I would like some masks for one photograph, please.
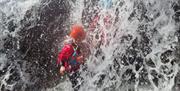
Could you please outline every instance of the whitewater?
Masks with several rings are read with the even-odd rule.
[[[69,33],[70,26],[77,23],[83,25],[88,34],[86,42],[88,42],[90,46],[91,54],[86,60],[85,65],[80,68],[80,74],[83,80],[79,81],[80,87],[79,91],[180,91],[180,41],[180,0],[0,0],[0,91],[73,91],[70,80],[65,76],[63,77],[59,76],[56,61],[58,52],[62,49],[64,37]],[[90,32],[91,28],[89,27],[95,16],[99,16],[96,27]],[[107,26],[104,22],[107,16],[110,16],[110,24]],[[112,1],[110,6],[101,4],[104,1]],[[93,45],[99,45],[94,47]]]

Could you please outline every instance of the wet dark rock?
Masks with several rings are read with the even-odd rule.
[[[137,15],[138,14],[142,15],[141,16],[139,20],[142,21],[140,20],[146,19],[145,15],[147,11],[145,4],[143,2],[139,2],[141,3],[138,3],[137,7],[138,11]]]
[[[180,2],[178,0],[178,3],[174,3],[172,6],[174,10],[175,13],[173,17],[176,22],[180,22],[180,10],[179,12],[180,8]]]
[[[126,55],[122,56],[121,60],[121,64],[125,66],[128,66],[129,64],[126,56],[124,56]]]
[[[158,87],[158,86],[159,82],[158,84],[159,79],[158,78],[158,74],[156,70],[151,70],[150,73],[153,78],[152,80],[156,87]]]
[[[98,48],[95,53],[95,57],[97,57],[102,56],[102,49]],[[104,57],[102,57],[102,58],[103,58]]]
[[[138,39],[137,38],[133,40],[132,45],[133,48],[138,48]]]
[[[146,36],[146,34],[147,33],[143,32],[147,30],[147,25],[145,24],[141,24],[137,27],[139,28],[137,29],[139,33],[142,37],[143,38],[147,37]]]
[[[123,80],[124,81],[129,84],[135,83],[135,78],[136,80],[135,74],[132,69],[127,69],[123,74],[122,76]]]
[[[101,91],[116,91],[115,88],[116,88],[115,85],[111,85],[111,86],[103,88],[103,90]]]
[[[99,78],[96,82],[95,80],[95,84],[99,87],[101,87],[101,86],[103,83],[106,76],[105,74],[102,74],[98,76]]]
[[[170,63],[172,64],[170,65],[174,65],[179,62],[178,61],[177,59],[176,59],[172,59]]]
[[[37,79],[37,82],[34,84],[40,84],[42,85],[37,85],[37,88],[53,86],[52,85],[56,80],[57,82],[59,78],[57,75],[58,73],[55,62],[52,61],[56,61],[58,51],[57,47],[58,49],[57,43],[62,41],[62,37],[66,35],[65,28],[66,27],[67,27],[65,23],[69,16],[69,10],[70,8],[68,4],[68,1],[62,0],[53,0],[45,6],[42,6],[46,4],[43,4],[43,3],[47,3],[45,0],[43,1],[41,6],[38,10],[39,11],[33,11],[29,13],[28,13],[23,22],[26,22],[22,25],[26,27],[22,27],[22,31],[19,32],[19,35],[22,37],[20,41],[20,53],[25,54],[24,56],[24,60],[26,60],[31,63],[27,65],[33,64],[35,69],[29,68],[26,70],[30,72],[33,79]],[[34,21],[28,22],[30,21],[25,21],[33,17],[34,12],[35,12],[36,16],[41,17],[38,19],[34,18]],[[51,69],[53,73],[49,73]],[[57,51],[52,51],[52,50],[56,50]],[[35,25],[32,24],[36,23],[35,24]]]
[[[173,69],[172,69],[165,65],[161,65],[160,67],[160,71],[165,74],[168,75],[172,74],[173,73]]]
[[[162,63],[165,63],[163,64],[170,62],[170,58],[169,60],[168,57],[172,56],[173,51],[172,50],[169,50],[165,51],[165,52],[161,54],[160,58]]]
[[[118,15],[119,17],[119,12],[120,12],[118,8],[116,8],[115,13],[115,21],[114,22],[115,24],[118,23],[119,19]]]
[[[68,1],[64,0],[51,0],[49,3],[49,0],[42,0],[40,6],[36,7],[37,6],[33,6],[32,9],[28,10],[23,20],[21,20],[21,27],[19,33],[18,31],[19,37],[15,38],[10,35],[6,38],[4,40],[4,49],[6,52],[8,60],[8,62],[10,62],[12,67],[16,66],[10,70],[11,74],[8,80],[6,78],[7,84],[11,84],[15,83],[15,85],[13,91],[34,91],[32,90],[40,91],[40,89],[45,88],[51,87],[55,86],[60,79],[58,75],[58,70],[56,66],[55,62],[57,58],[58,50],[58,44],[63,41],[63,36],[65,36],[67,31],[64,27],[70,27],[65,23],[68,23],[70,5],[69,5]],[[23,74],[29,74],[30,82],[28,83],[23,82],[21,78],[20,71],[18,70],[22,70],[23,69]],[[10,32],[12,32],[16,29],[16,25],[13,21],[13,20],[8,22],[8,28]],[[8,66],[3,69],[3,71],[0,71],[1,75],[5,74],[6,71]],[[4,86],[2,86],[1,91],[6,91],[7,88]],[[24,68],[23,64],[27,68]],[[18,48],[19,45],[19,50]],[[29,89],[31,90],[26,90]]]
[[[175,34],[178,38],[178,41],[180,41],[180,26],[178,30],[177,30]],[[179,23],[178,22],[178,24],[179,24]]]
[[[174,80],[175,84],[175,87],[178,87],[180,89],[179,85],[180,87],[180,72],[178,72]]]
[[[5,86],[6,85],[2,84],[1,89],[1,91],[5,91]]]
[[[8,28],[9,32],[14,32],[15,30],[16,27],[17,29],[17,25],[13,22],[15,21],[12,20],[8,22]]]
[[[128,56],[129,63],[132,64],[133,64],[135,60],[135,56],[133,57],[134,56],[130,56],[129,58]]]
[[[7,68],[9,67],[5,66],[1,71],[0,69],[0,77],[4,75],[7,71]],[[0,65],[1,67],[1,63]]]
[[[102,60],[106,59],[105,58],[105,56],[102,56]]]
[[[132,21],[134,19],[136,12],[135,14],[135,10],[129,15],[131,16],[127,19],[130,21]]]
[[[113,63],[113,67],[118,75],[120,75],[120,60],[119,62],[120,58],[119,60],[116,58],[114,58]]]
[[[139,20],[140,22],[146,19],[148,19],[146,15],[145,15],[147,11],[147,10],[144,3],[142,1],[138,2],[135,2],[133,8],[134,6],[134,9],[132,13],[131,13],[129,18],[127,19],[131,21],[135,19]]]
[[[148,59],[147,61],[146,59],[146,64],[150,67],[155,68],[156,67],[155,63],[151,60],[153,59]]]
[[[139,76],[140,74],[139,79],[139,86],[149,86],[151,84],[149,80],[148,75],[147,69],[144,68],[140,71]]]
[[[129,34],[127,35],[122,36],[121,41],[123,44],[125,41],[129,41],[132,40],[133,36]],[[132,44],[134,44],[133,42]],[[116,34],[116,33],[115,32],[115,34]]]
[[[137,53],[137,51],[133,49],[127,49],[126,52],[126,54],[122,56],[122,60],[121,60],[124,66],[125,65],[129,65],[129,64],[133,65],[136,59]]]
[[[139,57],[138,57],[134,60],[136,60],[135,65],[135,70],[138,71],[143,65],[143,60],[144,62],[143,58]]]
[[[138,50],[130,48],[126,50],[126,55],[131,56],[137,56],[138,52]]]
[[[178,64],[180,68],[180,25],[179,28],[178,28],[176,33],[175,33],[178,38],[178,42],[176,47],[175,48],[176,52],[175,50],[174,53],[176,55],[173,55],[177,58],[175,60],[174,58],[171,62],[171,64]],[[178,71],[178,77],[179,75],[180,71],[179,73]],[[176,23],[179,25],[179,22]],[[180,5],[180,2],[179,3]],[[178,78],[179,80],[179,77]],[[176,84],[176,83],[175,82],[175,84]],[[179,88],[180,90],[180,87]]]
[[[7,84],[12,84],[20,80],[20,74],[17,72],[13,72],[12,76],[11,74],[8,80],[7,81],[6,80]]]
[[[121,75],[120,66],[120,62],[119,64],[120,60],[119,62],[116,58],[113,60],[113,69],[115,69],[117,75]]]
[[[150,39],[146,33],[145,32],[141,32],[140,35],[141,35],[140,48],[144,56],[148,55],[152,50],[150,47],[151,47],[151,44]]]
[[[10,36],[4,39],[4,48],[7,49],[12,49],[13,47],[13,41],[11,36]]]

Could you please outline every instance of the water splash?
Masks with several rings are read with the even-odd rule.
[[[108,9],[101,9],[98,15],[101,17],[98,22],[98,26],[95,30],[100,31],[99,27],[103,27],[103,31],[105,31],[106,39],[109,43],[102,44],[98,50],[95,49],[94,53],[87,62],[88,67],[87,72],[83,73],[84,78],[86,78],[85,82],[80,90],[113,90],[119,90],[126,91],[130,90],[137,91],[145,90],[156,91],[171,91],[174,85],[174,81],[179,68],[177,62],[176,64],[177,59],[174,54],[176,45],[178,42],[178,36],[175,36],[178,26],[177,27],[173,17],[175,13],[173,8],[173,4],[178,2],[167,0],[163,1],[151,0],[147,1],[137,0],[139,1],[128,0],[124,1],[123,0],[119,1],[114,1],[112,8]],[[108,30],[104,24],[103,19],[107,14],[111,14],[112,18],[112,25]],[[99,7],[98,5],[94,7]],[[97,57],[96,52],[98,55]]]
[[[12,61],[12,59],[19,55],[19,54],[14,51],[18,49],[19,49],[18,46],[19,45],[15,46],[17,42],[17,39],[14,37],[18,36],[17,33],[20,29],[21,25],[20,21],[23,19],[27,11],[27,10],[31,9],[33,5],[35,5],[39,3],[39,0],[31,1],[33,0],[0,0],[0,40],[0,75],[1,73],[0,78],[1,79],[0,86],[1,91],[7,90],[14,90],[14,86],[18,87],[17,84],[21,84],[21,82],[22,82],[30,84],[32,83],[28,83],[28,78],[25,78],[27,74],[25,74],[23,70],[25,68],[20,68],[25,66],[20,66],[19,62],[21,61],[17,59],[14,60],[15,62]],[[23,87],[26,85],[21,85],[23,89]],[[19,79],[19,83],[18,81]]]
[[[81,75],[84,79],[83,83],[81,86],[80,91],[120,91],[179,91],[179,64],[179,59],[178,54],[179,46],[178,41],[179,43],[179,12],[178,7],[179,3],[178,0],[122,0],[112,0],[112,5],[109,7],[103,7],[100,2],[105,0],[74,0],[68,1],[71,8],[67,8],[63,0],[58,1],[54,0],[41,0],[43,1],[35,0],[0,0],[0,74],[0,80],[1,78],[0,86],[1,90],[9,89],[10,90],[14,90],[13,86],[18,87],[23,86],[22,88],[27,88],[25,84],[32,84],[31,88],[38,83],[32,83],[37,81],[51,83],[57,87],[46,89],[46,85],[42,88],[37,88],[37,90],[46,90],[50,91],[67,90],[72,90],[71,85],[67,78],[64,82],[52,80],[49,74],[55,74],[56,70],[52,70],[53,67],[49,63],[53,64],[55,56],[51,55],[44,59],[43,58],[52,52],[56,53],[55,48],[49,48],[54,46],[60,39],[61,41],[64,34],[61,27],[67,27],[74,23],[82,23],[89,34],[87,41],[90,45],[92,54],[87,61],[87,69],[81,69]],[[30,73],[22,68],[32,68],[27,71],[38,73],[44,78],[49,78],[45,81],[41,81],[39,76],[31,78]],[[23,58],[27,57],[29,51],[37,53],[31,55],[38,55],[38,57],[29,55],[28,57],[34,59],[26,63],[29,59],[21,61],[18,55],[23,55]],[[22,54],[16,51],[21,50],[23,51],[22,46],[24,42],[24,48],[31,46]],[[70,16],[68,13],[64,18],[63,14],[68,12],[59,6],[65,7],[65,9],[71,9]],[[90,27],[91,23],[97,17],[96,23],[94,27]],[[34,7],[40,7],[36,10],[28,11]],[[24,36],[16,34],[18,32],[24,33]],[[38,31],[34,28],[38,28],[43,31]],[[67,22],[64,22],[65,18],[68,17]],[[21,41],[21,38],[26,40],[28,41]],[[34,44],[34,48],[29,43]],[[57,86],[55,82],[60,82]],[[44,51],[46,48],[51,50]],[[69,28],[63,30],[69,31]],[[37,48],[36,44],[40,44]],[[22,89],[20,88],[14,88],[17,89]],[[61,37],[54,37],[59,36]]]

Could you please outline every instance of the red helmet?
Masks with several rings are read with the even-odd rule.
[[[74,24],[71,28],[70,37],[71,37],[76,40],[84,40],[86,35],[86,34],[82,26],[80,25],[75,24],[75,26]]]

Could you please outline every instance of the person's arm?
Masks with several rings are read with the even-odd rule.
[[[61,63],[60,72],[60,73],[64,73],[65,71],[69,71],[70,69],[68,61],[71,56],[72,47],[71,49],[70,45],[65,45],[62,49],[58,56],[57,64],[60,65]]]
[[[65,71],[65,67],[63,66],[61,66],[59,70],[60,75],[64,75]]]

